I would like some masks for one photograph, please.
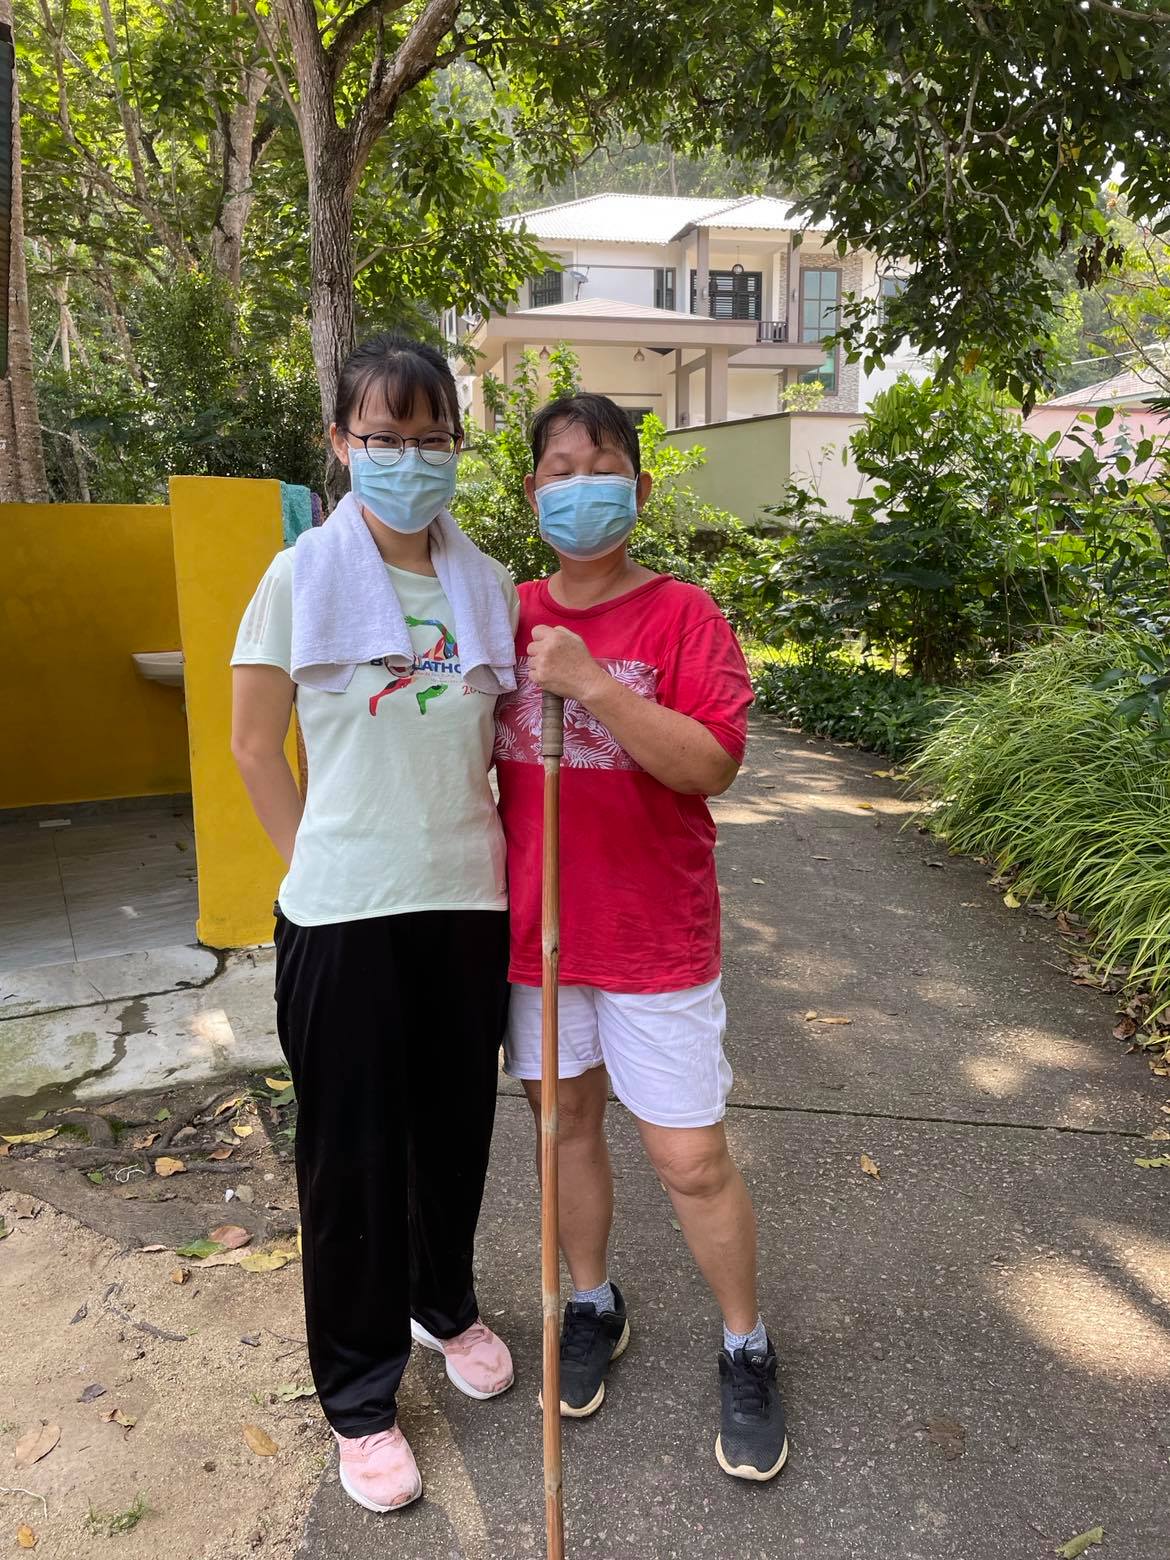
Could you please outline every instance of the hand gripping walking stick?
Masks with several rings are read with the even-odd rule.
[[[543,1318],[543,1437],[547,1560],[564,1560],[559,1358],[560,1288],[558,1210],[558,1104],[559,1058],[558,989],[559,970],[559,834],[560,766],[564,740],[564,700],[545,690],[542,701],[542,755],[544,772],[542,902],[541,1212],[541,1267]]]

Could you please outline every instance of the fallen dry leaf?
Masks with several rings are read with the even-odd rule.
[[[231,1265],[238,1265],[253,1255],[247,1248],[239,1248],[232,1251],[221,1251],[191,1262],[191,1268],[207,1268]]]
[[[849,1025],[853,1022],[851,1018],[842,1016],[825,1016],[818,1019],[819,1023],[832,1026]]]
[[[166,1156],[162,1156],[154,1161],[154,1170],[155,1174],[165,1178],[180,1173],[185,1173],[186,1167],[183,1161]]]
[[[1003,895],[1003,904],[1010,909],[1020,908],[1022,902],[1010,891]]]
[[[861,802],[857,804],[860,810],[874,811],[874,804],[867,802]]]
[[[19,1547],[26,1550],[35,1548],[38,1542],[36,1534],[27,1524],[22,1524],[17,1530],[16,1538]]]
[[[213,1150],[208,1154],[208,1158],[213,1161],[221,1162],[229,1158],[234,1151],[234,1146],[221,1145]]]
[[[23,1468],[31,1466],[50,1453],[59,1442],[61,1433],[59,1425],[42,1421],[39,1425],[26,1432],[16,1444],[14,1459],[16,1467]]]
[[[180,1267],[172,1270],[169,1275],[171,1281],[177,1285],[181,1285],[187,1282],[190,1276],[189,1268]]]
[[[154,1253],[171,1250],[171,1248],[164,1244],[160,1243],[153,1243],[144,1246],[138,1249],[140,1253]]]
[[[1170,1130],[1160,1127],[1155,1129],[1148,1135],[1147,1140],[1152,1141],[1163,1141],[1170,1140]]]
[[[232,1124],[232,1130],[239,1138],[246,1138],[250,1136],[254,1129],[250,1124],[236,1122]]]
[[[276,1079],[267,1077],[263,1080],[267,1086],[275,1092],[282,1092],[292,1087],[292,1079]]]
[[[131,1147],[135,1150],[142,1150],[150,1148],[157,1140],[160,1134],[156,1132],[149,1132],[140,1138],[133,1141]]]
[[[101,1413],[100,1418],[104,1423],[114,1423],[126,1429],[132,1428],[137,1422],[136,1417],[127,1415],[119,1408],[115,1407]]]
[[[240,1104],[243,1096],[235,1096],[228,1100],[224,1101],[221,1105],[217,1107],[214,1113],[215,1118],[234,1108]]]
[[[251,1239],[251,1233],[240,1226],[232,1224],[224,1224],[209,1232],[208,1239],[215,1242],[227,1250],[233,1250],[248,1244]]]
[[[259,1252],[253,1253],[241,1260],[240,1265],[245,1271],[259,1273],[276,1271],[292,1260],[292,1254],[286,1251],[274,1251],[268,1252]]]
[[[258,1456],[273,1456],[280,1450],[276,1442],[260,1427],[247,1423],[243,1428],[244,1438],[250,1449]]]
[[[1136,1033],[1137,1025],[1131,1016],[1123,1016],[1114,1027],[1112,1033],[1114,1039],[1121,1040],[1127,1039]]]
[[[59,1128],[54,1127],[47,1129],[21,1134],[3,1135],[4,1142],[10,1145],[17,1145],[33,1143],[38,1143],[49,1140],[57,1135]]]
[[[11,1153],[11,1146],[6,1143],[0,1143],[0,1157],[8,1157]]]
[[[864,1173],[876,1179],[880,1177],[880,1167],[872,1158],[869,1154],[863,1152],[860,1156],[860,1165]]]
[[[818,1015],[817,1010],[808,1010],[804,1015],[805,1021],[811,1021],[817,1019]]]

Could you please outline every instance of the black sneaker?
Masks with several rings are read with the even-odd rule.
[[[776,1356],[769,1341],[766,1353],[756,1354],[737,1349],[733,1355],[722,1349],[719,1356],[721,1386],[721,1430],[716,1442],[716,1457],[723,1470],[732,1476],[760,1482],[772,1479],[783,1467],[788,1454],[784,1411],[776,1381],[777,1367]]]
[[[609,1364],[624,1352],[629,1342],[630,1332],[625,1302],[616,1284],[613,1288],[615,1309],[599,1313],[592,1303],[568,1303],[565,1308],[560,1346],[561,1414],[566,1417],[581,1418],[591,1415],[600,1407],[605,1395],[605,1377]]]

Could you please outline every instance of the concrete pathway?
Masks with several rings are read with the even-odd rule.
[[[1170,1172],[1136,1168],[1166,1097],[1144,1065],[1109,1038],[1112,1005],[1058,971],[1058,943],[1048,922],[1005,909],[980,866],[956,860],[904,822],[910,810],[877,761],[759,725],[743,779],[719,808],[731,1057],[737,1080],[727,1128],[759,1209],[765,1314],[779,1343],[791,1422],[792,1462],[772,1486],[746,1487],[715,1467],[717,1316],[620,1107],[610,1109],[619,1203],[612,1262],[630,1303],[634,1339],[596,1419],[564,1429],[568,1553],[603,1560],[950,1560],[1037,1560],[1099,1523],[1113,1560],[1170,1560]],[[397,1518],[363,1514],[325,1474],[304,1533],[301,1560],[499,1560],[543,1554],[537,1224],[527,1106],[504,1093],[480,1248],[481,1302],[516,1352],[517,1388],[494,1404],[475,1404],[452,1391],[431,1355],[412,1362],[401,1413],[424,1470],[426,1499]],[[880,1165],[880,1181],[861,1172],[862,1152]]]

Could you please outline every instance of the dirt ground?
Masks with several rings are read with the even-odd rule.
[[[234,1103],[217,1117],[212,1103],[172,1094],[100,1108],[106,1117],[153,1120],[160,1101],[170,1101],[173,1120],[192,1120],[168,1151],[187,1165],[184,1172],[161,1176],[146,1153],[127,1163],[127,1131],[105,1149],[111,1161],[104,1171],[87,1168],[103,1154],[78,1138],[12,1147],[0,1164],[0,1312],[0,1546],[16,1551],[25,1527],[36,1537],[35,1554],[71,1560],[165,1556],[167,1560],[225,1560],[294,1554],[313,1486],[331,1454],[330,1437],[313,1395],[307,1366],[291,1167],[271,1140],[264,1107],[239,1089]],[[204,1267],[173,1249],[231,1222],[251,1237],[221,1265]],[[31,1465],[19,1466],[16,1449],[43,1425],[60,1429],[55,1446]],[[239,1125],[248,1132],[212,1171],[205,1156]],[[277,1448],[260,1455],[245,1438],[245,1426],[262,1431]],[[276,1254],[271,1270],[248,1271],[239,1257]]]

